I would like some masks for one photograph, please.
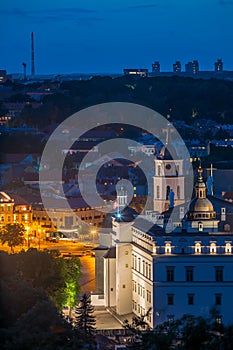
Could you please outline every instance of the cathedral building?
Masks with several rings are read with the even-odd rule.
[[[216,309],[216,322],[226,324],[233,323],[233,316],[231,311],[233,307],[232,293],[233,289],[233,204],[207,195],[206,185],[202,176],[202,170],[200,166],[194,188],[194,197],[186,210],[184,203],[184,177],[182,160],[172,160],[165,147],[155,160],[154,191],[154,222],[148,227],[148,217],[136,218],[136,214],[130,207],[124,206],[127,202],[127,195],[122,188],[118,193],[118,207],[115,213],[106,216],[103,227],[100,232],[100,245],[96,249],[96,290],[91,297],[94,305],[103,305],[119,315],[146,315],[147,321],[151,328],[165,321],[170,321],[179,318],[185,314],[208,317],[211,310]],[[170,213],[173,206],[177,208],[177,212],[186,214],[171,219]],[[169,224],[171,230],[165,230]]]

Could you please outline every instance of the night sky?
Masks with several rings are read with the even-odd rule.
[[[161,65],[161,71],[172,71],[172,65],[176,60],[180,60],[184,70],[184,64],[191,60],[198,59],[201,70],[212,70],[214,61],[219,58],[223,59],[225,70],[233,70],[233,0],[103,0],[1,0],[0,12],[1,34],[1,46],[0,69],[6,69],[8,73],[23,72],[22,62],[26,62],[28,74],[31,70],[30,57],[30,40],[32,30],[35,36],[35,70],[37,74],[88,73],[92,72],[101,73],[122,73],[124,67],[133,68],[138,67],[151,69],[152,61],[159,60]]]

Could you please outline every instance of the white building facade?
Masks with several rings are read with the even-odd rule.
[[[128,207],[113,215],[111,227],[101,237],[102,256],[104,261],[103,274],[102,301],[105,306],[112,309],[119,315],[127,315],[131,313],[138,315],[146,315],[146,319],[151,329],[161,323],[179,318],[185,314],[208,317],[214,307],[217,311],[217,323],[233,324],[233,297],[233,222],[229,218],[233,218],[233,204],[228,203],[226,208],[224,200],[218,204],[219,210],[217,214],[211,201],[206,196],[206,186],[202,177],[202,169],[199,167],[197,180],[195,186],[195,197],[191,202],[188,211],[177,226],[177,221],[171,233],[166,233],[165,224],[174,225],[165,219],[166,213],[157,216],[160,220],[151,224],[150,229],[146,219],[135,219]],[[161,199],[167,200],[168,185],[174,190],[177,203],[181,204],[184,199],[184,177],[182,171],[182,161],[169,161],[170,167],[165,167],[169,159],[157,159],[155,165],[154,188],[160,186]],[[177,186],[181,187],[179,191],[180,196],[177,195]],[[92,299],[95,305],[96,294]],[[158,203],[154,199],[154,208]],[[97,294],[101,294],[101,287]]]

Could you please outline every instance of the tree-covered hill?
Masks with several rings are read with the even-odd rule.
[[[137,78],[129,76],[123,76],[116,78],[98,76],[89,80],[69,81],[65,81],[60,84],[60,88],[50,95],[45,96],[42,100],[42,104],[40,108],[33,110],[28,108],[23,110],[20,117],[13,123],[16,125],[21,125],[25,123],[29,126],[40,127],[44,127],[53,123],[58,123],[62,121],[70,115],[84,108],[100,103],[117,101],[130,102],[147,106],[157,111],[165,116],[170,115],[171,120],[183,120],[190,125],[199,118],[208,118],[216,121],[220,123],[232,123],[233,109],[233,82],[225,80],[215,79],[206,80],[180,77],[176,76],[169,77]],[[17,93],[16,97],[27,93],[31,86],[27,85]]]

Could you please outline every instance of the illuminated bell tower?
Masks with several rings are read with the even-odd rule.
[[[176,153],[173,147],[169,142],[169,128],[167,131],[167,136],[165,145],[161,149],[160,153],[155,160],[155,173],[153,177],[154,194],[153,195],[153,210],[161,213],[169,208],[171,193],[174,198],[174,206],[182,204],[185,200],[184,187],[183,160],[181,159],[173,159],[171,155]]]

